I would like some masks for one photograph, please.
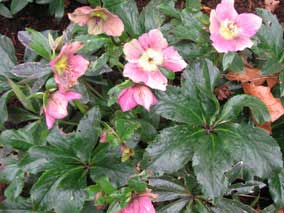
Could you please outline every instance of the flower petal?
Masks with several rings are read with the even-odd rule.
[[[124,25],[122,21],[118,16],[111,13],[107,10],[105,8],[105,14],[107,14],[107,19],[103,24],[103,30],[107,35],[112,36],[121,36],[124,30]],[[104,9],[103,7],[102,9]]]
[[[134,101],[133,92],[134,92],[132,87],[128,88],[127,88],[122,91],[119,95],[118,99],[118,103],[120,106],[123,112],[130,110],[135,107],[137,106],[137,104],[135,100]]]
[[[234,7],[234,0],[222,0],[222,2],[221,3],[217,5],[216,10],[216,15],[219,20],[219,21],[223,21],[227,19],[233,21],[237,18],[238,14]]]
[[[148,73],[148,77],[149,75],[147,82],[145,84],[151,88],[160,90],[165,91],[166,89],[167,83],[167,79],[158,69],[157,71],[149,72]]]
[[[69,57],[69,62],[70,70],[68,71],[71,71],[73,76],[76,76],[74,77],[78,78],[86,73],[87,70],[89,65],[89,61],[87,60],[83,57],[79,55],[74,55]]]
[[[181,71],[187,66],[187,64],[179,54],[173,47],[169,47],[163,50],[163,62],[162,66],[169,70],[176,72]]]
[[[132,40],[124,45],[123,50],[124,53],[126,57],[126,61],[127,60],[130,62],[136,62],[142,54],[144,51],[137,39],[132,39]]]
[[[103,33],[103,20],[96,21],[98,20],[94,19],[90,19],[88,22],[88,33],[92,35],[98,35]]]
[[[224,39],[221,35],[217,34],[211,34],[210,39],[211,39],[213,43],[212,44],[216,50],[220,53],[226,53],[230,51],[236,51],[238,50],[236,44],[236,40],[228,40]]]
[[[94,11],[94,9],[88,6],[78,7],[73,13],[68,13],[68,17],[70,20],[71,21],[79,25],[79,26],[83,26],[86,25],[90,18],[90,16],[89,14]]]
[[[127,63],[124,67],[123,76],[129,78],[136,83],[144,82],[145,84],[148,80],[148,78],[149,72],[146,72],[141,69],[138,64],[134,63]]]
[[[137,85],[133,87],[134,92],[133,95],[133,96],[137,104],[142,106],[149,111],[151,105],[153,105],[157,103],[157,99],[156,98],[152,92],[148,87],[141,85]]]
[[[47,105],[45,109],[46,114],[56,119],[61,119],[67,116],[68,115],[67,108],[68,102],[65,97],[61,92],[57,91],[49,97]]]
[[[63,93],[63,94],[68,102],[75,100],[81,99],[81,94],[76,92],[68,91],[70,92],[67,92]]]
[[[238,37],[236,40],[236,50],[240,51],[245,49],[246,48],[251,48],[253,45],[253,43],[251,39],[247,37],[241,36],[243,37]]]
[[[247,37],[251,37],[255,35],[256,33],[260,28],[262,23],[262,19],[258,16],[254,14],[248,13],[244,13],[239,15],[236,22],[238,26],[240,32],[239,33],[243,36]]]
[[[55,120],[56,119],[52,117],[47,113],[45,113],[46,124],[48,128],[49,129],[50,129],[54,126]]]
[[[159,29],[154,29],[146,33],[145,33],[138,38],[139,42],[144,49],[144,50],[148,50],[146,49],[151,48],[157,50],[161,50],[167,47],[168,46],[168,42],[167,41],[163,36],[163,35]]]
[[[216,12],[215,10],[211,10],[210,17],[210,25],[209,29],[211,34],[214,33],[219,33],[220,25],[220,23],[217,17]]]

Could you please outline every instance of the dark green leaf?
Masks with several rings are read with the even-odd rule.
[[[234,71],[235,72],[239,72],[243,71],[244,67],[243,61],[242,60],[238,53],[233,52],[229,52],[229,53],[224,54],[222,63],[223,67],[223,70],[229,69]]]
[[[192,99],[184,94],[182,92],[181,88],[177,87],[168,86],[167,91],[165,92],[156,92],[158,100],[159,100],[157,104],[153,107],[154,111],[159,114],[163,117],[173,121],[185,123],[192,125],[204,125],[205,122],[202,117],[202,110],[197,99]]]
[[[54,15],[56,17],[54,18],[61,19],[64,15],[64,0],[53,0],[51,3],[50,1],[49,8],[50,13]]]
[[[199,137],[195,143],[196,145],[194,155],[192,161],[193,166],[195,174],[199,183],[201,184],[203,193],[211,198],[216,198],[225,193],[229,184],[228,179],[224,174],[227,170],[231,169],[233,163],[233,159],[231,157],[230,138],[223,133],[217,135],[211,134],[206,135]]]
[[[51,58],[51,51],[48,40],[43,34],[34,30],[30,28],[27,29],[27,30],[30,34],[31,38],[30,36],[29,46],[34,52],[48,60],[52,59]]]
[[[93,166],[91,169],[91,177],[95,182],[99,179],[106,176],[110,178],[111,183],[115,186],[121,186],[125,184],[126,184],[128,178],[134,171],[132,167],[125,163],[122,163],[120,159],[121,155],[120,152],[120,148],[111,148],[109,144],[100,144],[100,145],[97,149],[96,147],[96,152],[94,153],[94,157],[92,161]]]
[[[0,126],[4,124],[4,121],[5,123],[8,119],[8,114],[7,107],[6,103],[7,105],[7,101],[11,93],[9,90],[8,92],[7,92],[3,94],[2,95],[0,98],[0,115],[1,113],[0,120]]]
[[[27,150],[33,145],[34,141],[32,135],[28,132],[24,130],[18,129],[20,130],[7,130],[2,132],[0,136],[0,143],[2,144],[9,145],[14,148],[26,151]]]
[[[8,8],[2,3],[0,3],[0,15],[1,15],[7,18],[12,18],[13,16]]]
[[[284,171],[282,168],[281,172],[278,173],[273,175],[268,181],[269,185],[269,190],[274,202],[274,203],[277,207],[278,208],[283,208],[284,206]]]
[[[32,104],[30,99],[26,96],[17,84],[16,84],[11,80],[7,78],[7,80],[13,91],[23,106],[27,109],[33,112],[35,112],[35,110]]]
[[[121,0],[117,1],[109,0],[103,0],[104,6],[105,7],[109,9],[121,18],[123,22],[125,27],[125,31],[129,33],[132,37],[135,37],[141,34],[142,34],[142,29],[139,20],[139,14],[137,6],[135,0]]]
[[[11,71],[11,73],[18,77],[25,78],[31,80],[38,79],[43,77],[46,75],[47,75],[52,72],[51,68],[49,65],[38,62],[29,62],[21,64],[20,64],[14,67]]]
[[[108,40],[109,39],[103,36],[97,36],[91,35],[85,34],[87,35],[80,35],[76,37],[75,36],[75,41],[78,41],[83,43],[84,45],[82,49],[80,49],[78,53],[85,55],[90,55],[97,51],[98,50],[103,47],[103,46]]]
[[[234,200],[223,198],[221,199],[219,199],[216,204],[217,207],[220,208],[221,211],[225,213],[238,212],[255,213],[255,210],[251,207],[240,202],[241,201]]]
[[[236,119],[244,107],[249,107],[253,114],[255,119],[258,123],[262,123],[270,120],[270,116],[269,112],[267,108],[264,104],[259,98],[252,96],[241,94],[243,95],[237,95],[233,97],[227,101],[222,111],[220,118],[220,120],[225,121],[232,120]]]
[[[23,189],[24,185],[25,177],[23,172],[19,172],[21,173],[17,173],[17,175],[9,185],[6,189],[5,192],[5,197],[10,200],[16,200],[16,199],[21,193]]]
[[[7,54],[10,58],[13,63],[16,64],[17,62],[17,61],[14,45],[12,41],[9,37],[2,35],[0,35],[0,46]]]
[[[168,177],[163,177],[165,178],[154,178],[149,180],[149,185],[154,188],[154,192],[158,194],[158,198],[154,200],[157,202],[160,202],[174,200],[183,198],[187,196],[189,194],[188,193],[185,187],[178,182],[172,178]]]
[[[144,7],[141,13],[139,18],[142,24],[145,28],[145,32],[148,32],[149,30],[159,28],[165,20],[165,16],[162,15],[159,10],[159,6],[163,3],[165,2],[170,3],[174,6],[174,2],[171,0],[152,0]]]
[[[274,52],[275,56],[278,56],[282,50],[283,46],[283,29],[276,16],[267,10],[263,9],[257,9],[257,14],[261,16],[263,22],[262,26],[258,32],[257,31],[257,36],[260,40],[261,41],[260,46],[264,48],[265,49],[270,49]]]
[[[192,142],[190,136],[195,133],[193,129],[188,129],[188,127],[180,125],[181,126],[176,126],[164,129],[157,137],[154,142],[147,147],[145,155],[146,160],[150,159],[147,166],[155,172],[159,172],[159,171],[172,173],[180,169],[192,158],[193,153],[192,146],[189,144]]]
[[[29,2],[32,2],[29,0],[12,0],[10,7],[11,11],[12,14],[14,15],[24,8]]]
[[[75,142],[72,145],[72,147],[77,154],[77,155],[81,160],[85,161],[89,161],[94,147],[95,146],[100,135],[100,124],[101,114],[99,108],[95,106],[87,112],[87,113],[80,121],[77,129]]]

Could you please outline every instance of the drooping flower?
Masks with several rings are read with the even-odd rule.
[[[88,6],[84,6],[76,9],[73,13],[69,13],[68,16],[71,21],[79,25],[80,26],[88,25],[88,33],[91,34],[96,35],[104,33],[110,36],[120,36],[124,30],[124,25],[120,18],[116,15],[113,14],[105,8],[99,7],[93,8]]]
[[[59,90],[63,91],[67,91],[77,83],[78,78],[85,74],[87,70],[89,63],[86,59],[79,55],[75,55],[76,52],[83,46],[82,43],[78,42],[72,42],[74,43],[69,43],[65,44],[58,55],[52,60],[49,63],[52,68],[54,72],[54,78],[59,87]]]
[[[154,213],[156,212],[151,200],[152,197],[153,199],[157,198],[157,195],[150,192],[152,191],[148,190],[145,193],[134,195],[131,201],[128,205],[128,206],[121,210],[115,213]]]
[[[157,103],[157,99],[156,98],[150,89],[146,86],[137,84],[131,87],[129,87],[125,89],[120,93],[118,98],[118,102],[123,112],[130,110],[138,105],[140,105],[142,106],[149,111],[151,105],[153,105]]]
[[[234,0],[223,0],[220,4],[217,5],[216,9],[211,11],[210,18],[210,31],[211,35],[210,37],[216,50],[219,52],[225,53],[231,51],[239,51],[248,48],[252,47],[253,43],[250,37],[254,36],[261,26],[263,20],[258,16],[251,13],[246,13],[238,14],[234,7]]]
[[[123,75],[130,78],[132,80],[137,83],[143,82],[148,86],[154,89],[157,89],[165,91],[167,84],[167,78],[163,75],[159,69],[159,66],[163,67],[171,71],[176,72],[182,71],[186,67],[186,63],[179,54],[172,46],[168,46],[167,40],[163,36],[159,29],[154,29],[142,35],[138,39],[134,39],[129,42],[125,44],[123,49],[126,59],[129,63],[126,64],[124,68]]]
[[[46,107],[45,105],[43,109],[46,118],[46,122],[48,129],[52,128],[56,120],[57,119],[61,119],[65,118],[68,114],[67,107],[69,102],[73,100],[80,99],[82,95],[76,92],[68,91],[70,92],[62,92],[58,91],[54,93],[49,97]]]

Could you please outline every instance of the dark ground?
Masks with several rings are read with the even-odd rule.
[[[36,30],[40,31],[48,29],[57,30],[64,30],[69,23],[67,16],[65,15],[63,19],[59,21],[49,15],[47,5],[43,5],[29,4],[26,8],[19,13],[12,19],[8,19],[0,16],[0,34],[6,35],[12,39],[16,48],[17,56],[20,61],[21,61],[23,54],[24,49],[17,39],[17,31],[23,30],[27,27],[31,27]],[[264,7],[264,0],[235,0],[235,5],[239,13],[240,12],[254,12],[256,7]],[[77,7],[81,5],[81,4],[73,0],[66,0],[66,12],[71,12]],[[284,21],[284,0],[280,0],[280,3],[277,10],[275,12],[278,17],[281,21]],[[215,8],[216,6],[221,0],[202,0],[202,4],[211,8]],[[142,9],[150,0],[137,0],[138,9]],[[177,6],[183,6],[183,0],[179,0]]]
[[[17,32],[26,28],[30,27],[36,30],[41,31],[48,29],[57,30],[61,31],[66,28],[69,23],[67,16],[65,15],[63,19],[59,21],[49,15],[48,9],[48,5],[43,5],[29,4],[24,10],[19,13],[12,19],[8,19],[0,16],[0,33],[7,36],[11,38],[16,48],[16,53],[20,63],[23,56],[24,48],[17,39]],[[235,0],[235,7],[239,13],[246,12],[254,12],[256,8],[260,7],[263,8],[264,6],[264,0]],[[275,13],[281,22],[284,22],[284,0],[280,0],[280,4],[276,10]],[[82,5],[73,0],[66,0],[66,12],[71,12],[78,7]],[[203,5],[214,9],[221,0],[202,0]],[[137,0],[137,5],[140,10],[150,1],[148,0]],[[3,194],[5,185],[0,183],[0,203],[3,198]],[[179,0],[177,4],[178,7],[183,7],[184,3],[184,0]],[[264,192],[262,197],[268,197],[268,192]],[[0,164],[0,170],[1,168],[1,162]]]

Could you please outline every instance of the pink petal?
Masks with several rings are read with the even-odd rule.
[[[147,82],[145,84],[151,88],[160,90],[165,91],[166,89],[167,83],[167,79],[158,69],[157,71],[149,72],[148,73],[148,77],[149,75]]]
[[[127,60],[130,62],[136,62],[142,54],[144,51],[137,39],[132,39],[132,40],[124,45],[123,50],[124,53],[126,57],[126,61]]]
[[[133,87],[134,91],[133,97],[137,104],[142,106],[149,111],[151,105],[153,105],[157,103],[157,99],[156,98],[152,92],[148,87],[140,85],[137,85]]]
[[[127,63],[124,67],[123,76],[129,78],[136,83],[144,82],[145,84],[148,80],[149,72],[144,71],[140,68],[138,64],[134,63]]]
[[[220,23],[216,15],[216,11],[215,10],[211,10],[210,17],[210,25],[209,29],[211,34],[214,33],[219,33],[220,25]]]
[[[144,50],[148,50],[146,49],[150,48],[158,50],[161,50],[167,47],[168,46],[168,42],[167,41],[163,36],[163,35],[159,29],[154,29],[150,31],[149,32],[144,34],[139,37],[139,42],[144,49]]]
[[[76,92],[68,91],[70,92],[67,92],[63,93],[63,94],[68,102],[75,100],[81,99],[81,94]]]
[[[219,20],[219,21],[223,21],[227,19],[233,21],[237,18],[238,14],[234,7],[234,0],[222,0],[222,2],[221,3],[217,5],[216,10],[216,15]]]
[[[68,13],[68,17],[70,20],[71,21],[79,25],[79,26],[83,26],[86,25],[90,18],[90,12],[91,14],[94,10],[94,9],[88,6],[78,7],[73,13]]]
[[[47,113],[45,113],[46,123],[46,124],[48,128],[49,129],[50,129],[54,126],[55,120],[56,119],[52,117]]]
[[[187,66],[187,64],[179,54],[173,47],[169,47],[163,50],[163,62],[162,66],[169,70],[176,72],[181,71]]]
[[[106,12],[105,12],[108,16],[106,21],[104,22],[103,26],[103,30],[107,35],[112,36],[121,36],[121,35],[124,30],[124,25],[122,21],[118,16],[113,14],[108,11]]]
[[[251,39],[247,37],[241,36],[243,37],[238,37],[236,40],[236,49],[239,51],[244,50],[246,48],[251,48],[253,45],[253,43]]]
[[[230,51],[238,51],[237,45],[236,44],[236,40],[232,39],[233,40],[228,40],[224,39],[221,35],[217,34],[211,34],[210,39],[211,39],[213,43],[212,44],[216,50],[220,53],[226,53]]]
[[[139,197],[138,200],[140,208],[140,209],[139,213],[154,213],[156,212],[153,205],[151,200],[150,198],[146,196],[141,196],[143,197]]]
[[[62,47],[62,48],[59,55],[58,56],[58,57],[63,55],[67,55],[68,56],[74,54],[80,49],[84,46],[83,43],[76,41],[77,42],[67,43]]]
[[[123,112],[128,111],[137,106],[137,104],[134,99],[133,95],[133,91],[134,92],[132,87],[128,88],[127,88],[122,91],[119,95],[118,99],[118,103],[120,106]]]
[[[68,115],[67,108],[68,102],[65,97],[61,92],[57,91],[49,97],[47,105],[45,109],[46,114],[56,119],[61,119],[67,116]]]
[[[69,72],[72,72],[72,75],[77,78],[78,78],[85,74],[87,70],[89,65],[89,61],[82,57],[83,56],[77,55],[71,55],[69,59],[69,68],[70,66]]]
[[[240,35],[247,37],[251,37],[255,35],[256,33],[260,28],[262,23],[262,19],[258,16],[250,13],[244,13],[239,15],[236,22],[238,26],[240,31]]]

